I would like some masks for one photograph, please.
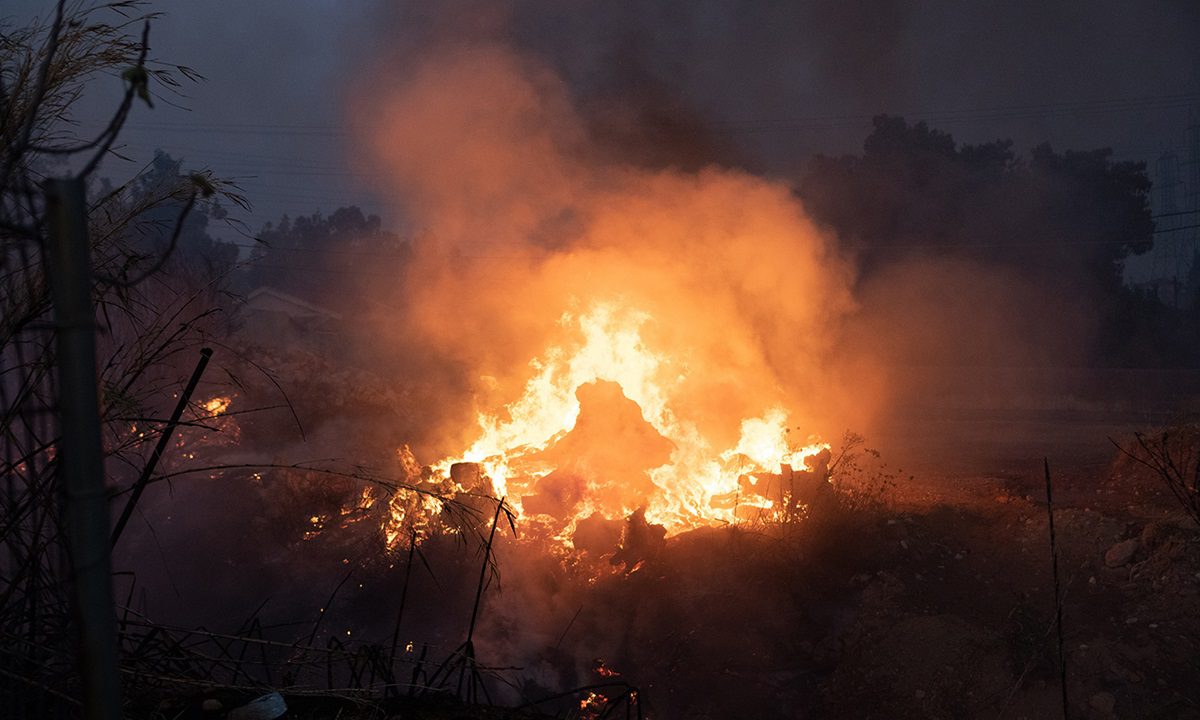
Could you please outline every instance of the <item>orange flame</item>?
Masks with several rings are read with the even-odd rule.
[[[641,329],[654,318],[614,302],[601,302],[579,315],[567,313],[560,321],[572,341],[553,346],[529,363],[534,372],[521,396],[499,412],[478,414],[479,437],[460,457],[446,458],[432,467],[435,473],[446,476],[454,462],[477,462],[490,479],[495,497],[507,497],[519,515],[526,514],[522,499],[537,489],[538,482],[557,468],[545,458],[547,449],[574,429],[581,410],[577,391],[589,382],[606,381],[616,382],[625,396],[637,404],[646,423],[674,446],[667,461],[647,469],[652,486],[644,497],[613,490],[602,478],[590,477],[571,518],[562,518],[571,529],[576,521],[597,512],[608,519],[624,518],[640,506],[645,507],[647,521],[664,525],[670,534],[701,526],[737,522],[736,507],[713,502],[716,497],[739,493],[739,478],[753,472],[778,472],[783,463],[804,468],[807,459],[829,446],[816,440],[798,448],[788,445],[788,413],[781,407],[766,407],[760,416],[742,419],[740,437],[732,447],[720,449],[700,431],[695,421],[678,411],[676,402],[686,379],[686,363],[675,349],[649,347]],[[626,438],[616,435],[610,442],[619,443]]]
[[[232,398],[227,396],[216,396],[203,403],[202,407],[209,417],[215,417],[224,414],[228,409],[232,402]]]
[[[645,520],[674,532],[749,518],[747,507],[775,512],[775,503],[755,486],[755,473],[782,473],[781,463],[799,469],[825,446],[806,435],[814,422],[834,424],[830,411],[863,406],[857,390],[851,401],[830,358],[842,319],[853,310],[850,266],[810,221],[787,185],[729,169],[705,168],[693,174],[624,164],[604,147],[591,147],[589,125],[577,112],[566,84],[538,60],[489,43],[464,47],[453,43],[433,49],[402,78],[380,78],[355,103],[356,119],[367,132],[361,160],[403,200],[421,234],[413,243],[404,283],[397,283],[371,324],[380,341],[418,350],[476,373],[469,398],[446,395],[445,410],[429,408],[429,439],[444,457],[421,482],[438,491],[487,493],[506,498],[515,512],[568,540],[577,521],[596,514],[615,521],[642,507]],[[387,532],[392,543],[419,529],[423,502],[395,500]],[[475,416],[465,437],[458,408],[473,399]],[[473,471],[451,476],[455,462],[477,463],[487,484]]]

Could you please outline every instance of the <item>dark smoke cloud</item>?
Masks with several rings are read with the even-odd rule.
[[[1019,152],[1045,140],[1060,148],[1114,147],[1119,158],[1152,159],[1165,147],[1178,147],[1188,118],[1187,103],[1139,105],[1096,113],[1037,109],[1048,104],[1200,93],[1200,5],[1190,1],[1049,3],[1027,0],[979,3],[845,2],[764,3],[711,0],[641,2],[486,0],[387,0],[349,5],[318,0],[217,5],[162,0],[152,34],[155,57],[196,67],[209,81],[187,88],[186,112],[160,103],[154,111],[136,108],[122,152],[144,163],[157,147],[240,180],[256,207],[248,221],[253,231],[286,212],[293,216],[358,203],[400,229],[405,218],[390,197],[370,198],[369,184],[348,175],[344,136],[332,130],[340,121],[347,91],[381,52],[415,55],[439,38],[501,41],[544,56],[567,81],[597,121],[606,151],[637,158],[649,165],[693,166],[702,161],[791,173],[812,153],[837,154],[859,150],[875,113],[901,114],[911,119],[944,110],[1033,107],[1021,113],[971,112],[969,119],[928,118],[967,143],[1011,136]],[[315,134],[163,130],[159,125],[246,123],[267,126],[324,125],[331,129]],[[0,13],[16,25],[51,8],[45,0],[11,0]],[[96,82],[95,118],[104,117],[119,87]],[[107,171],[120,177],[138,164]]]
[[[1200,59],[1191,40],[1200,33],[1200,8],[1187,2],[1138,4],[1108,2],[1068,5],[1022,0],[1007,3],[927,4],[896,0],[865,4],[835,2],[773,3],[668,0],[651,3],[509,1],[388,5],[401,41],[416,49],[432,36],[501,40],[544,57],[566,80],[586,105],[621,116],[650,118],[662,128],[685,128],[694,140],[645,152],[646,137],[631,132],[630,149],[652,164],[695,165],[700,149],[711,148],[711,161],[787,171],[811,153],[855,150],[869,129],[869,116],[883,112],[918,117],[971,109],[967,117],[943,118],[947,129],[968,143],[1012,136],[1020,151],[1046,140],[1060,147],[1114,146],[1121,157],[1148,157],[1177,136],[1187,119],[1187,103],[1137,104],[1118,110],[1071,112],[1050,105],[1200,92]]]

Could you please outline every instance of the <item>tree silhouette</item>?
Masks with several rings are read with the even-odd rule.
[[[858,257],[861,282],[866,282],[893,263],[926,257],[959,258],[1016,272],[1030,281],[1092,306],[1102,322],[1095,350],[1097,362],[1136,363],[1123,340],[1140,327],[1161,344],[1174,342],[1149,326],[1161,325],[1161,306],[1123,286],[1124,259],[1151,249],[1153,226],[1149,205],[1150,182],[1143,162],[1115,162],[1109,149],[1057,152],[1045,143],[1034,148],[1026,160],[1015,155],[1009,139],[976,145],[957,145],[951,135],[920,122],[912,125],[897,117],[883,115],[874,118],[874,130],[865,141],[861,155],[816,157],[798,180],[797,190],[814,219],[833,230]],[[1178,360],[1178,351],[1165,352]]]
[[[408,256],[409,247],[397,234],[384,230],[379,216],[364,214],[358,206],[341,207],[328,216],[317,213],[292,219],[285,215],[277,225],[268,223],[257,237],[259,243],[252,252],[246,278],[250,288],[269,286],[342,311],[352,311],[368,300],[370,289],[380,278],[380,267],[398,268]],[[343,290],[348,287],[354,288],[350,293]]]

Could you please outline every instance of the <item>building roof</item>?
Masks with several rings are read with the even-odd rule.
[[[250,292],[245,298],[245,310],[252,312],[279,312],[294,318],[322,318],[334,320],[341,320],[340,314],[269,286],[262,286]]]

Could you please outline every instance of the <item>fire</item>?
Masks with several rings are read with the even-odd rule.
[[[204,402],[201,406],[209,417],[216,417],[226,413],[232,402],[232,398],[227,396],[216,396]]]
[[[651,314],[611,301],[595,303],[584,312],[564,314],[559,323],[568,339],[529,361],[532,373],[521,396],[496,413],[482,412],[478,415],[479,438],[459,457],[446,458],[432,467],[435,473],[448,477],[455,462],[478,463],[496,497],[506,497],[519,516],[546,515],[563,522],[568,533],[579,520],[597,513],[608,519],[623,519],[641,506],[648,521],[665,526],[670,534],[701,526],[738,522],[739,479],[755,473],[777,473],[783,465],[801,468],[828,445],[816,441],[797,447],[788,444],[788,413],[781,407],[766,407],[760,416],[742,419],[739,439],[732,447],[720,448],[700,430],[696,422],[677,408],[687,380],[686,348],[651,347],[642,329],[656,321]],[[572,443],[584,398],[593,398],[596,414],[621,414],[621,399],[631,400],[646,428],[638,429],[636,420]],[[746,498],[741,504],[769,508],[773,502],[760,496]],[[565,489],[546,488],[566,465],[570,476],[559,478]],[[608,390],[597,390],[601,383],[616,384]],[[735,503],[722,502],[733,495]]]
[[[594,717],[604,709],[609,699],[604,695],[593,691],[589,691],[586,696],[580,699],[579,704],[580,711],[587,717]]]
[[[877,381],[834,360],[842,321],[853,311],[852,267],[808,216],[787,184],[715,166],[692,173],[641,167],[591,143],[590,124],[578,112],[568,87],[551,68],[499,45],[451,46],[438,48],[404,75],[363,92],[352,110],[365,133],[361,159],[403,202],[419,232],[399,283],[387,289],[369,320],[373,342],[393,344],[399,353],[418,353],[465,383],[447,383],[441,401],[425,408],[427,442],[441,458],[428,474],[402,466],[409,483],[442,495],[501,496],[524,525],[571,543],[581,522],[593,518],[620,522],[632,516],[672,533],[764,517],[795,517],[797,485],[825,479],[828,449],[809,432],[851,425],[852,415],[870,407]],[[386,531],[391,547],[436,528],[420,518],[446,511],[434,499],[393,497]]]

